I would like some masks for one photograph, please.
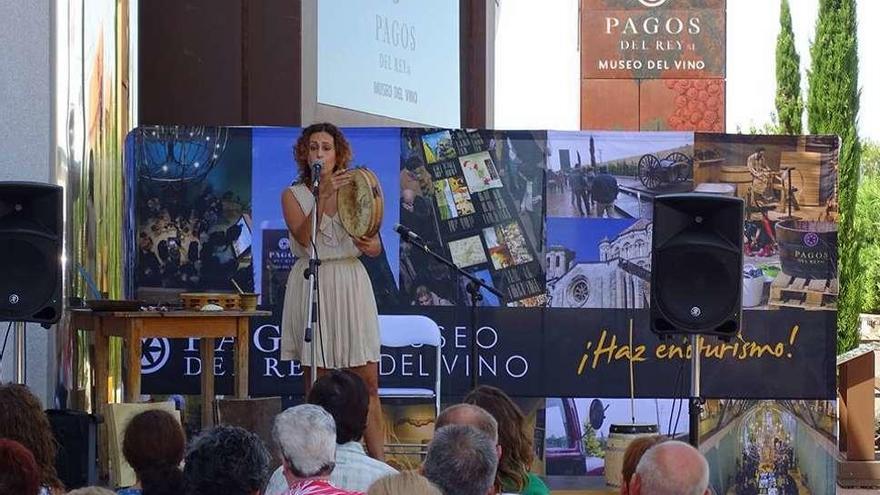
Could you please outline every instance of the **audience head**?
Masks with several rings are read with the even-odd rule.
[[[5,438],[0,438],[0,478],[0,493],[7,494],[38,495],[40,488],[40,473],[35,459],[31,452],[19,442]]]
[[[498,422],[491,414],[481,407],[471,404],[456,404],[445,409],[441,412],[436,421],[435,430],[450,425],[467,425],[472,426],[485,434],[492,440],[494,445],[498,443]]]
[[[502,452],[498,467],[496,485],[499,489],[502,484],[511,484],[516,491],[521,491],[528,482],[527,474],[531,466],[533,459],[532,442],[525,430],[525,417],[520,409],[504,392],[497,388],[489,386],[479,386],[468,394],[464,399],[465,403],[480,407],[490,414],[497,422],[498,440]]]
[[[495,441],[487,435],[473,426],[456,424],[452,424],[437,429],[432,440],[428,446],[428,451],[423,467],[424,476],[438,486],[445,495],[485,495],[493,493],[498,460]]]
[[[258,493],[262,488],[269,474],[269,454],[259,437],[241,428],[232,426],[219,426],[204,432],[194,439],[185,457],[184,478],[186,495],[215,495],[221,493],[228,495],[250,495]]]
[[[628,445],[624,453],[621,473],[622,477],[621,484],[621,494],[625,495],[629,494],[629,485],[632,477],[640,460],[646,451],[655,445],[665,440],[664,436],[652,435],[650,436],[642,436],[635,439]]]
[[[666,441],[649,448],[642,457],[631,480],[629,493],[635,495],[701,495],[708,494],[709,470],[707,461],[698,450],[686,443],[678,441]]]
[[[356,374],[347,370],[334,370],[315,382],[308,395],[307,402],[321,407],[334,418],[336,429],[336,443],[341,445],[353,441],[359,441],[362,437],[366,426],[369,401],[368,391],[362,379]]]
[[[143,489],[144,495],[162,495],[179,493],[183,486],[183,474],[179,467],[185,452],[185,436],[179,421],[169,412],[162,410],[149,410],[138,414],[131,419],[125,430],[122,447],[124,457],[135,473]]]
[[[413,471],[407,471],[396,474],[383,477],[373,483],[369,488],[367,495],[396,495],[400,494],[415,495],[442,495],[442,491],[424,477]]]
[[[276,417],[273,429],[273,437],[283,457],[286,477],[297,479],[328,477],[335,467],[336,438],[334,418],[321,407],[313,404],[304,404],[287,409]]]
[[[80,488],[69,492],[68,491],[67,495],[115,495],[114,492],[106,488],[94,486]]]
[[[63,489],[63,485],[58,478],[55,468],[56,442],[47,417],[39,401],[26,386],[19,384],[0,384],[0,438],[15,440],[31,452],[37,464],[40,474],[40,484],[48,488],[55,489]]]

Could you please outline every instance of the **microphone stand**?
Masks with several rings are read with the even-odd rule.
[[[316,339],[315,336],[320,334],[319,315],[319,300],[318,293],[319,289],[318,274],[318,269],[321,262],[319,258],[316,244],[319,191],[319,182],[316,178],[312,190],[314,198],[314,204],[311,221],[310,254],[308,266],[304,271],[304,277],[308,279],[308,300],[306,326],[304,333],[304,342],[310,344],[311,353],[310,383],[314,384],[317,379],[317,342],[320,338]]]
[[[471,381],[471,389],[477,388],[479,375],[477,335],[478,326],[478,302],[484,299],[479,289],[484,288],[498,297],[502,300],[503,295],[493,287],[487,285],[484,281],[465,271],[443,256],[432,251],[424,241],[419,242],[405,234],[401,234],[401,238],[412,245],[417,247],[441,263],[449,267],[468,280],[466,287],[469,296],[471,308],[470,313],[470,323],[472,335],[470,342],[470,351],[469,370]]]

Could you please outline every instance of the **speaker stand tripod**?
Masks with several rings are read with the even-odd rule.
[[[700,354],[698,345],[699,337],[696,333],[689,336],[691,349],[690,376],[689,413],[689,444],[699,449],[700,436],[699,425],[702,408],[702,402],[700,384]]]
[[[26,376],[26,323],[23,321],[11,321],[9,328],[14,332],[12,354],[12,373],[13,371],[12,383],[25,384]],[[0,359],[4,355],[6,346],[6,340],[2,344],[3,351],[0,351]],[[5,337],[8,338],[8,330]]]

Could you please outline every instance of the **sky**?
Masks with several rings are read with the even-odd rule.
[[[596,158],[599,163],[624,158],[636,157],[649,153],[657,154],[664,151],[693,145],[693,132],[653,132],[640,139],[633,139],[631,133],[611,131],[601,131],[590,134],[594,139],[594,146]],[[579,132],[557,132],[550,130],[547,135],[549,153],[548,160],[548,168],[555,171],[560,170],[561,166],[558,150],[565,149],[570,151],[571,165],[578,163],[578,152],[580,156],[580,163],[590,164],[589,141],[584,139],[583,134]]]
[[[605,238],[613,238],[627,228],[634,224],[636,220],[627,219],[589,218],[570,218],[552,217],[547,219],[547,246],[563,246],[571,249],[578,248],[575,252],[575,262],[581,262],[598,261],[600,257],[599,244]]]
[[[578,0],[498,0],[499,8],[496,30],[495,99],[495,127],[501,129],[541,129],[574,130],[579,128],[580,63],[578,31]],[[727,0],[727,80],[726,131],[731,132],[768,123],[774,108],[775,84],[775,52],[780,0]],[[880,31],[869,20],[880,20],[880,0],[858,0],[861,104],[859,123],[861,136],[880,141],[880,64],[873,61],[880,60]],[[806,71],[810,63],[809,44],[814,35],[819,0],[790,0],[797,49],[801,57],[802,89],[806,95]]]

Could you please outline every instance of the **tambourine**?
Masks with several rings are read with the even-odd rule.
[[[351,182],[343,187],[338,191],[337,208],[340,221],[347,232],[354,237],[372,237],[378,233],[383,216],[384,201],[380,183],[374,172],[362,167],[358,167],[349,171],[352,178]]]

